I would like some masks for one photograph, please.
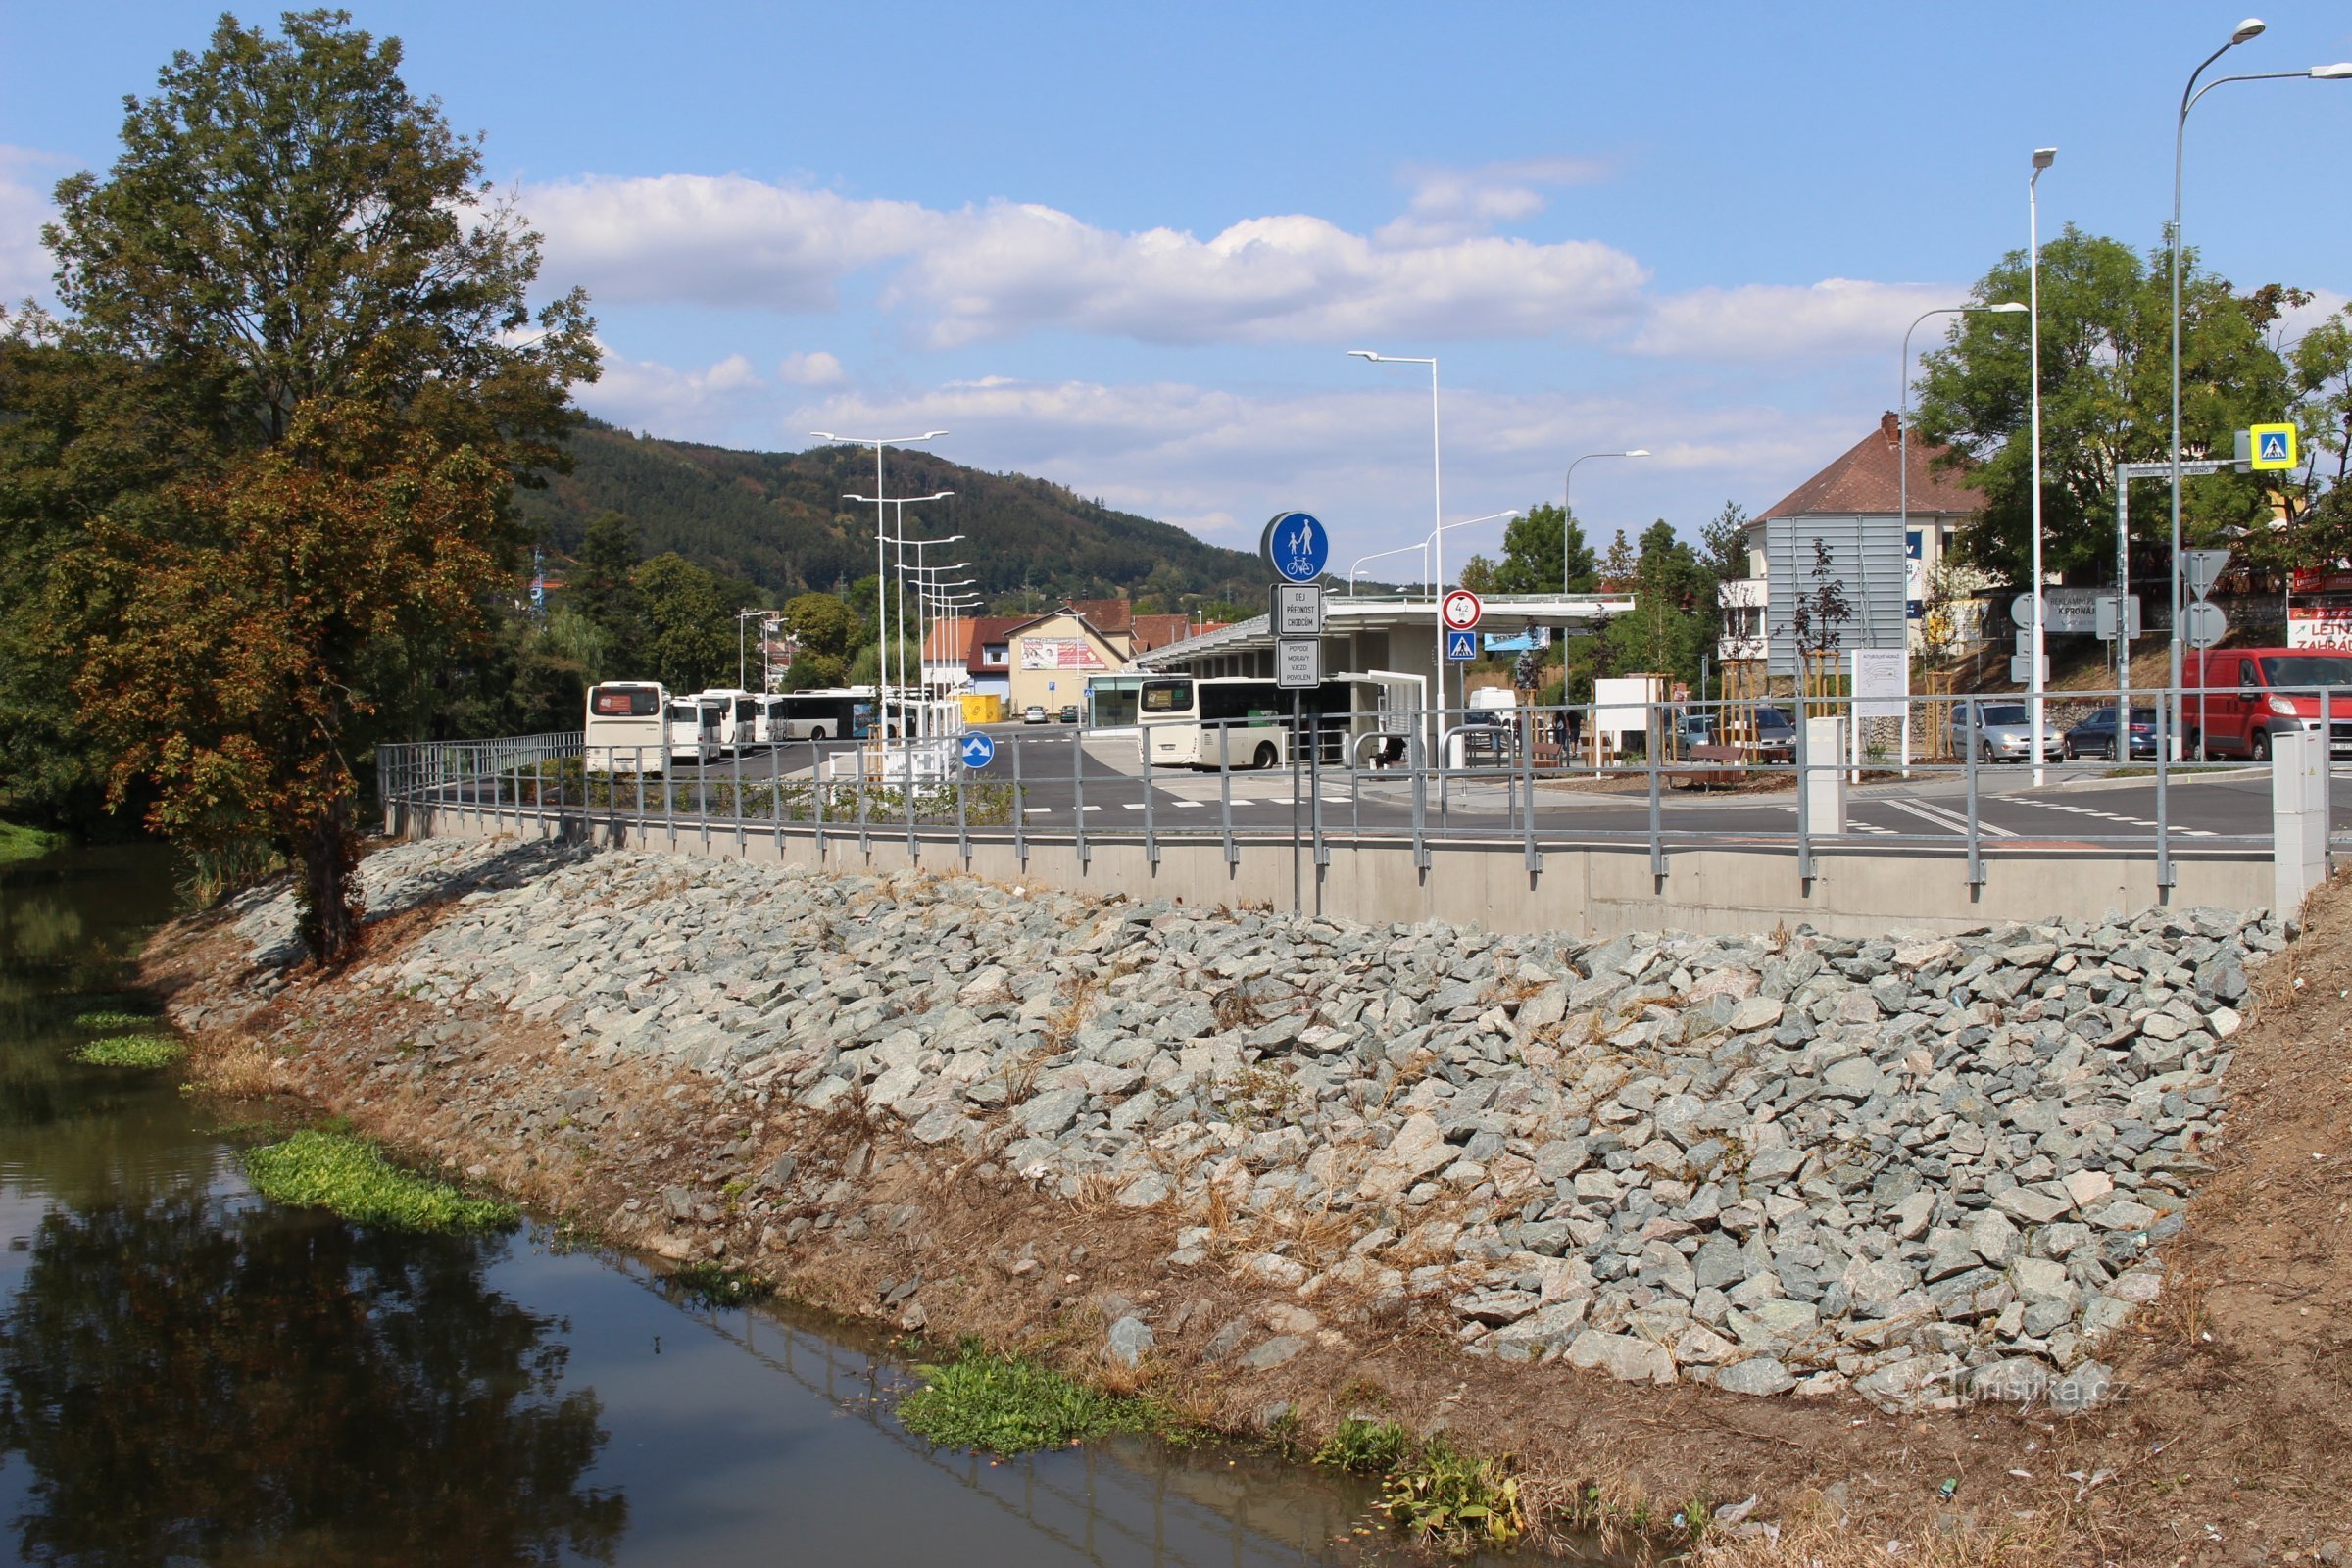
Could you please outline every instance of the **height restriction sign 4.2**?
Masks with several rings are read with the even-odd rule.
[[[1442,612],[1446,626],[1454,631],[1467,631],[1475,629],[1483,619],[1483,604],[1477,595],[1470,590],[1458,588],[1447,593],[1443,600]]]

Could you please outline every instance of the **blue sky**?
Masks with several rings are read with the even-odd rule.
[[[487,139],[487,167],[547,234],[545,282],[589,287],[611,361],[587,408],[650,432],[767,449],[800,448],[813,428],[883,434],[945,426],[944,455],[988,468],[1025,470],[1246,549],[1270,512],[1302,507],[1325,516],[1345,557],[1419,538],[1431,514],[1427,372],[1347,359],[1349,347],[1442,358],[1446,518],[1557,498],[1565,464],[1581,453],[1643,445],[1654,457],[1581,467],[1576,507],[1599,536],[1663,515],[1690,533],[1728,498],[1760,510],[1861,436],[1895,399],[1902,328],[2024,243],[2030,150],[2061,148],[2041,190],[2044,234],[2069,221],[2149,246],[2169,212],[2173,113],[2187,74],[2241,15],[2192,3],[1607,7],[1581,5],[468,5],[401,2],[354,7],[359,24],[405,40],[409,82]],[[2336,149],[2352,138],[2352,81],[2225,85],[2191,119],[2185,228],[2208,262],[2242,286],[2286,280],[2340,306],[2352,285],[2352,219],[2332,187]],[[35,229],[56,176],[112,159],[123,93],[146,91],[172,49],[200,47],[215,14],[208,6],[11,4],[0,19],[0,298],[46,292]],[[2301,1],[2263,8],[2269,30],[2216,70],[2279,71],[2352,58],[2352,8]],[[1448,534],[1447,555],[1495,546],[1499,525]]]

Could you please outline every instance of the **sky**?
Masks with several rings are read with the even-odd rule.
[[[876,437],[946,428],[933,450],[979,468],[1031,473],[1245,550],[1274,512],[1311,510],[1330,525],[1338,564],[1423,539],[1431,526],[1558,498],[1573,459],[1642,446],[1651,457],[1583,464],[1572,500],[1597,542],[1663,516],[1690,536],[1729,500],[1760,512],[1863,436],[1897,400],[1904,328],[2026,244],[2032,149],[2060,149],[2040,187],[2040,220],[2156,246],[2170,211],[2174,118],[2186,77],[2241,14],[2175,0],[1895,5],[1280,4],[552,4],[356,0],[357,24],[404,40],[406,80],[485,141],[485,171],[545,235],[543,285],[587,287],[608,360],[579,402],[598,416],[652,434],[776,451],[808,447],[813,429]],[[2352,80],[2228,83],[2198,104],[2189,123],[2183,230],[2210,266],[2242,287],[2287,281],[2336,308],[2352,290],[2352,219],[2331,177],[2352,128]],[[36,236],[55,179],[116,156],[123,94],[145,93],[173,50],[201,48],[218,11],[205,5],[0,3],[0,300],[46,296],[50,267]],[[2352,7],[2294,0],[2210,73],[2289,71],[2352,58]],[[1348,358],[1353,348],[1437,359],[1440,461],[1433,464],[1429,368]],[[1446,558],[1498,549],[1500,522],[1447,531]]]

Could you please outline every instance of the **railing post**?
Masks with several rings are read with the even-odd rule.
[[[783,861],[784,818],[781,806],[783,779],[783,745],[781,740],[772,740],[768,750],[771,797],[771,829],[776,857],[779,863]]]
[[[1071,737],[1073,762],[1074,808],[1074,846],[1081,868],[1085,868],[1089,863],[1090,852],[1085,826],[1085,809],[1083,776],[1083,748],[1079,735],[1074,731]]]
[[[1660,752],[1663,738],[1660,729],[1658,704],[1645,703],[1645,759],[1647,766],[1647,826],[1652,878],[1662,881],[1667,873],[1662,838]],[[1800,850],[1800,876],[1810,879],[1809,844],[1807,840],[1805,847]],[[1800,789],[1800,819],[1803,813],[1802,795]]]
[[[1432,863],[1427,839],[1427,757],[1421,737],[1430,727],[1427,713],[1416,713],[1412,732],[1407,738],[1407,759],[1411,773],[1412,796],[1411,816],[1413,858],[1416,871],[1427,871]]]
[[[1966,883],[1973,889],[1981,888],[1985,880],[1983,863],[1981,822],[1979,808],[1979,761],[1981,749],[1979,737],[1979,709],[1975,699],[1966,701],[1965,752],[1967,866]]]
[[[967,791],[970,768],[958,757],[955,762],[956,820],[959,855],[967,873],[970,867],[971,852],[968,830]]]
[[[814,842],[817,864],[821,867],[824,859],[826,788],[824,777],[824,759],[820,744],[811,737],[809,744],[811,759],[810,793]]]
[[[1234,837],[1232,817],[1230,755],[1230,721],[1218,721],[1221,835],[1226,862],[1230,867],[1238,864],[1238,847]]]
[[[858,845],[861,858],[870,857],[870,827],[869,805],[866,787],[865,752],[861,745],[858,751],[857,787],[857,803],[858,821]],[[877,758],[886,756],[887,729],[876,750]]]
[[[742,744],[739,736],[738,743],[733,752],[732,768],[733,816],[736,824],[738,856],[742,857],[747,842],[743,804]]]
[[[910,863],[920,863],[914,825],[914,792],[913,744],[908,725],[902,716],[901,729],[903,774],[902,785],[906,831],[906,845]]]
[[[1322,799],[1320,789],[1320,741],[1321,727],[1318,719],[1308,730],[1309,761],[1310,816],[1312,830],[1313,863],[1319,870],[1329,865],[1329,856],[1323,828]],[[1317,877],[1317,911],[1320,915],[1322,880]]]
[[[1810,826],[1810,797],[1811,773],[1805,706],[1800,700],[1795,726],[1793,757],[1796,775],[1797,828],[1796,839],[1800,881],[1809,884],[1814,876],[1813,854]]]
[[[2155,812],[2155,827],[2157,864],[2156,883],[2159,890],[2168,890],[2176,885],[2170,842],[2169,780],[2171,738],[2165,731],[2166,720],[2160,709],[2156,768]],[[2177,691],[2169,695],[2162,709],[2168,709],[2179,696]],[[2202,729],[2198,744],[2203,745]],[[2128,756],[2128,741],[2124,749]]]
[[[676,760],[674,748],[665,736],[663,752],[665,765],[663,795],[665,818],[665,829],[669,847],[674,852],[677,846],[677,839],[675,815]]]
[[[1025,872],[1027,858],[1025,831],[1025,812],[1021,780],[1020,760],[1021,749],[1018,735],[1009,735],[1007,739],[1007,749],[1011,757],[1012,801],[1011,812],[1016,859]]]
[[[1143,811],[1148,864],[1156,869],[1160,859],[1155,831],[1151,769],[1150,736],[1148,724],[1139,714],[1138,732],[1141,768],[1139,776],[1143,795]]]
[[[1523,860],[1525,869],[1532,874],[1541,867],[1535,841],[1535,774],[1537,737],[1541,727],[1539,710],[1531,709],[1519,710],[1515,736],[1519,755],[1517,786],[1522,797]]]

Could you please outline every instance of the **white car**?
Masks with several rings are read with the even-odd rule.
[[[1048,710],[1041,705],[1029,705],[1022,712],[1021,722],[1025,725],[1042,725],[1049,722]]]

